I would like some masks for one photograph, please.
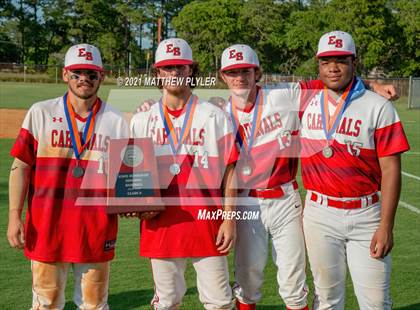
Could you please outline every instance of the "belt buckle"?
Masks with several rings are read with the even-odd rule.
[[[361,208],[361,199],[357,198],[359,199],[350,200],[346,200],[342,201],[343,208],[346,209],[356,209]]]
[[[294,191],[294,187],[292,182],[288,182],[290,183],[283,184],[278,187],[283,191],[283,196],[289,195],[290,194]]]

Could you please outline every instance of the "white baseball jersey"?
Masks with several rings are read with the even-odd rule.
[[[299,151],[298,146],[299,119],[298,115],[301,92],[301,86],[297,83],[284,83],[271,88],[260,89],[260,96],[263,96],[261,122],[256,138],[248,160],[246,152],[242,149],[237,165],[237,173],[240,181],[238,187],[248,189],[270,189],[282,186],[284,197],[260,198],[248,197],[253,206],[240,206],[241,210],[254,211],[260,211],[260,218],[256,220],[243,220],[237,222],[237,239],[235,249],[235,283],[233,289],[237,302],[237,309],[255,309],[255,305],[262,297],[261,289],[263,284],[264,272],[269,251],[269,240],[271,236],[273,249],[273,260],[278,268],[277,279],[279,286],[279,294],[290,309],[304,309],[307,304],[306,298],[307,294],[305,270],[305,252],[304,239],[301,224],[301,202],[299,194],[292,185],[292,181],[296,178]],[[238,110],[237,116],[247,139],[250,137],[254,114],[258,107],[255,105],[246,110]],[[253,169],[251,175],[247,176],[242,173],[243,166],[250,163]],[[227,109],[230,114],[230,105]]]
[[[316,191],[326,195],[337,197],[357,197],[367,195],[380,190],[381,174],[378,158],[408,151],[409,147],[402,125],[394,108],[390,102],[378,95],[365,89],[361,80],[356,77],[354,89],[350,102],[345,110],[333,136],[331,143],[333,154],[331,158],[323,157],[322,150],[328,144],[323,130],[321,111],[322,106],[321,97],[322,91],[316,92],[314,96],[304,103],[301,115],[301,143],[302,151],[301,155],[303,183],[306,189]],[[328,103],[331,115],[335,110],[336,102],[329,96]]]
[[[106,170],[105,165],[110,138],[128,138],[128,127],[123,116],[104,102],[95,104],[101,104],[95,120],[94,134],[80,159],[79,165],[84,168],[85,173],[83,177],[77,178],[72,175],[72,171],[76,164],[70,133],[64,110],[63,98],[60,97],[34,104],[27,113],[17,139],[11,151],[11,155],[32,166],[33,170],[29,186],[28,203],[25,231],[25,255],[30,259],[47,262],[71,262],[82,263],[107,261],[113,258],[117,231],[117,217],[106,215],[105,205],[85,206],[75,205],[78,197],[106,197]],[[76,115],[79,134],[81,135],[87,119]]]
[[[226,166],[237,160],[237,151],[235,147],[231,124],[224,112],[219,108],[207,102],[197,102],[189,133],[176,156],[172,152],[160,112],[160,103],[153,105],[149,111],[139,113],[133,116],[131,123],[131,133],[134,138],[152,137],[159,173],[158,177],[161,187],[161,196],[166,197],[179,197],[179,203],[175,206],[167,206],[166,210],[153,219],[142,222],[140,246],[140,255],[153,258],[215,256],[220,255],[215,245],[215,239],[222,220],[197,220],[199,210],[216,210],[221,207],[221,203],[216,203],[222,196],[221,184]],[[184,110],[178,117],[170,115],[171,120],[176,131],[180,133],[186,114]],[[203,204],[199,206],[183,206],[183,201],[188,201],[189,197],[203,197]],[[171,174],[170,167],[177,162],[180,166],[180,173],[176,175]],[[214,198],[215,204],[207,205],[208,198]]]
[[[330,144],[333,152],[331,157],[325,157],[322,151],[327,144],[323,129],[321,91],[312,91],[303,105],[301,113],[302,119],[301,137],[302,149],[302,173],[304,185],[308,190],[303,217],[306,247],[313,275],[316,296],[313,305],[314,309],[344,309],[346,269],[350,272],[360,309],[391,309],[390,289],[391,255],[381,259],[372,258],[370,252],[371,240],[381,221],[381,205],[371,197],[377,197],[376,191],[380,190],[381,178],[379,158],[400,153],[409,149],[407,140],[397,114],[391,103],[372,92],[365,90],[360,78],[355,78],[354,90],[349,103],[332,135],[333,140]],[[360,207],[352,209],[334,208],[331,201],[360,202]],[[326,195],[337,199],[322,199],[314,201],[311,190]],[[337,108],[336,100],[328,98],[328,108],[331,116]]]
[[[298,150],[297,145],[299,125],[298,112],[300,93],[300,86],[298,83],[278,84],[275,89],[260,89],[260,95],[264,96],[262,103],[263,107],[260,126],[257,131],[255,140],[249,154],[242,148],[237,166],[239,181],[239,188],[254,189],[261,189],[274,188],[291,181],[295,179],[297,171],[298,159]],[[243,110],[238,110],[237,117],[244,131],[246,139],[250,138],[254,113],[256,105],[249,109]],[[252,174],[247,176],[240,172],[246,164],[252,167]],[[229,105],[227,109],[230,115],[231,108]]]

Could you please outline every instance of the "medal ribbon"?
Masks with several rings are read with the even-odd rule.
[[[194,112],[197,104],[197,96],[191,95],[186,105],[186,111],[183,124],[181,129],[180,136],[178,136],[170,118],[169,113],[167,107],[163,104],[161,99],[159,103],[160,114],[164,124],[165,131],[168,137],[173,154],[176,155],[179,151],[183,143],[190,131],[192,124]]]
[[[69,128],[72,145],[76,159],[79,160],[83,152],[86,148],[93,135],[94,131],[96,114],[99,110],[101,106],[101,102],[98,98],[94,104],[91,111],[88,116],[82,137],[81,138],[78,129],[74,109],[70,102],[66,93],[63,98],[64,108],[65,113],[67,122]]]
[[[344,112],[350,101],[352,94],[353,90],[354,80],[352,81],[338,100],[338,104],[334,113],[331,118],[330,116],[328,104],[328,91],[325,86],[321,95],[321,113],[323,128],[327,141],[330,140],[338,125],[341,119]]]
[[[245,129],[240,124],[237,109],[230,99],[229,100],[231,108],[231,118],[234,130],[236,133],[236,139],[239,144],[240,148],[244,145],[245,152],[249,154],[251,150],[259,128],[262,120],[262,116],[263,104],[262,100],[263,96],[260,97],[262,90],[258,89],[256,99],[255,101],[253,117],[251,129],[251,133],[247,141],[246,136]]]

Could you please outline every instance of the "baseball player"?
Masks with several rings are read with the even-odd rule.
[[[197,286],[201,302],[206,309],[229,309],[233,308],[226,255],[235,243],[236,226],[233,219],[199,219],[199,213],[216,211],[222,207],[208,204],[209,200],[216,200],[224,194],[220,188],[222,181],[230,196],[234,194],[229,185],[233,180],[233,163],[238,159],[231,124],[223,111],[210,103],[201,101],[192,93],[190,85],[184,81],[188,78],[193,78],[197,67],[193,61],[191,48],[186,41],[178,38],[163,40],[157,48],[154,67],[157,77],[162,79],[162,99],[147,111],[135,114],[130,125],[132,136],[136,138],[152,137],[159,170],[159,179],[162,187],[161,194],[163,198],[172,198],[175,202],[167,205],[165,210],[158,214],[149,212],[142,214],[143,220],[141,224],[140,255],[151,259],[155,290],[155,294],[151,303],[154,309],[178,309],[186,290],[184,274],[186,268],[187,258],[191,259],[197,274]],[[225,204],[223,208],[227,211],[234,211],[234,204]],[[192,207],[189,203],[192,198],[198,203]]]
[[[297,191],[297,184],[295,180],[297,169],[297,156],[292,141],[298,135],[299,123],[297,112],[301,97],[307,93],[300,90],[309,88],[314,83],[284,83],[272,89],[262,89],[255,83],[262,77],[257,55],[249,46],[241,44],[232,46],[223,51],[222,60],[221,76],[231,90],[232,97],[226,110],[231,116],[235,129],[245,133],[245,137],[236,139],[239,144],[249,139],[253,128],[257,135],[253,144],[242,152],[237,168],[240,184],[245,190],[241,192],[242,197],[250,196],[248,205],[240,209],[261,210],[261,217],[259,221],[237,221],[238,235],[235,254],[235,279],[234,292],[237,299],[236,309],[255,309],[257,303],[261,298],[261,289],[263,281],[263,274],[268,254],[268,237],[271,236],[273,243],[273,259],[278,268],[279,292],[289,309],[303,309],[307,307],[306,299],[307,291],[305,283],[305,253],[300,216],[301,212],[301,201]],[[381,91],[388,96],[395,96],[395,90],[389,85],[375,85],[377,91]],[[261,99],[261,116],[259,120],[253,116],[259,112],[255,103]],[[152,103],[146,101],[138,110],[148,111]]]
[[[241,220],[237,222],[237,239],[235,251],[235,284],[233,288],[237,301],[236,305],[237,309],[256,309],[256,303],[262,298],[261,289],[263,282],[264,270],[269,252],[268,239],[272,238],[272,250],[273,260],[277,267],[277,279],[279,286],[279,292],[288,309],[308,309],[306,300],[307,292],[305,270],[305,248],[301,220],[301,201],[297,188],[296,177],[298,161],[294,146],[298,134],[299,122],[296,105],[299,100],[299,83],[279,85],[274,89],[263,89],[256,85],[262,75],[257,54],[248,45],[236,44],[224,50],[221,60],[221,77],[230,89],[231,96],[226,107],[237,134],[236,139],[241,151],[236,168],[242,197],[248,197],[249,203],[245,206],[240,206],[241,210],[260,210],[260,220]]]
[[[97,93],[104,76],[100,52],[96,47],[88,44],[79,44],[70,47],[65,56],[65,64],[62,74],[63,79],[67,84],[67,91],[64,96],[36,103],[28,111],[11,153],[15,158],[11,168],[9,186],[10,203],[9,212],[8,239],[11,246],[20,249],[24,248],[24,254],[31,262],[33,281],[33,294],[32,309],[63,309],[65,304],[64,292],[69,268],[73,269],[75,280],[74,301],[79,309],[109,309],[107,305],[109,273],[109,261],[113,258],[117,232],[117,216],[106,214],[105,205],[89,202],[91,197],[106,197],[106,178],[104,164],[110,139],[128,137],[128,127],[122,115],[98,98]],[[26,195],[28,195],[28,209],[26,213],[26,225],[22,223],[21,216]],[[86,205],[77,204],[78,198],[85,198]]]
[[[314,309],[344,309],[346,270],[349,269],[360,309],[391,309],[392,305],[390,294],[391,252],[393,244],[393,225],[401,187],[401,165],[400,154],[408,150],[409,146],[402,125],[394,108],[390,102],[365,88],[359,77],[355,76],[356,47],[350,34],[340,31],[334,31],[325,34],[320,38],[318,48],[319,75],[322,82],[320,91],[312,92],[305,101],[301,112],[302,172],[303,182],[307,192],[303,220],[305,239],[315,286]]]

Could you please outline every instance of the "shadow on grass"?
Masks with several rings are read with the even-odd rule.
[[[150,306],[151,299],[153,298],[154,290],[152,289],[147,289],[145,290],[138,290],[126,291],[114,294],[109,295],[108,300],[109,305],[111,309],[125,309],[123,310],[137,309],[143,306]],[[76,306],[74,305],[73,301],[67,301],[64,310],[75,310]],[[186,295],[197,294],[197,287],[191,287],[187,289]],[[263,308],[266,309],[272,309],[270,308]]]
[[[396,310],[419,310],[420,308],[420,303],[416,303],[416,304],[409,305],[401,307],[395,308],[393,309]]]
[[[149,306],[151,298],[153,295],[153,289],[148,289],[146,290],[136,290],[126,291],[114,294],[109,295],[108,302],[110,309],[126,309],[124,310],[137,309],[143,306]],[[65,305],[65,310],[72,310],[77,309],[73,302],[73,301],[68,300]]]
[[[257,305],[257,310],[286,310],[286,307],[283,305]]]
[[[279,306],[280,305],[258,305],[257,308],[257,310],[284,310],[287,308],[283,305]],[[407,306],[392,308],[395,310],[419,310],[420,308],[420,303],[415,303],[417,304],[407,305]]]
[[[152,298],[154,293],[153,289],[147,289],[145,290],[138,290],[126,291],[109,295],[109,301],[110,309],[134,309],[138,308],[142,306],[146,306],[150,305],[151,298]]]
[[[4,181],[0,182],[0,189],[1,187],[0,194],[0,201],[5,202],[9,201],[8,200],[8,181]]]

